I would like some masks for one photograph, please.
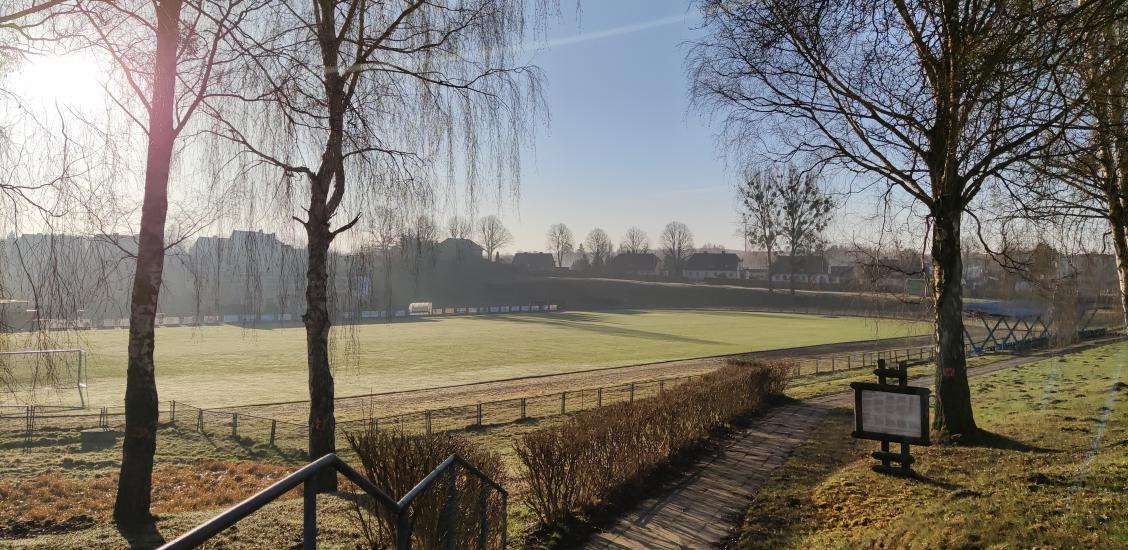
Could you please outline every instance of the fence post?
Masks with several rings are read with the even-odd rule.
[[[198,433],[204,433],[203,426],[203,409],[198,409],[197,428]]]
[[[277,420],[273,419],[271,421],[269,444],[271,447],[275,446],[276,436],[276,432]]]
[[[480,427],[482,424],[482,404],[478,402],[476,409],[476,425]]]
[[[171,401],[170,420],[170,425],[175,425],[176,413],[176,400]]]
[[[233,438],[237,437],[238,413],[232,413],[232,430],[231,434]]]
[[[432,433],[432,414],[430,410],[426,410],[425,413],[425,432],[429,437]]]
[[[602,405],[602,392],[603,388],[601,388],[603,387],[597,388],[597,408],[601,407]]]
[[[30,405],[26,407],[25,419],[26,421],[25,447],[30,447],[33,432],[34,418],[34,411],[33,406]]]
[[[820,361],[819,357],[815,357],[815,372],[817,375],[820,371]]]
[[[566,391],[562,391],[560,397],[560,413],[561,415],[565,414],[566,410]]]
[[[836,358],[835,356],[831,356],[831,358],[832,372],[836,370]]]
[[[665,380],[659,380],[659,394],[664,393],[664,386]]]
[[[522,397],[520,400],[520,420],[524,420],[526,417],[526,398]]]
[[[632,404],[634,400],[635,388],[635,383],[631,382],[629,388],[629,400]]]
[[[852,358],[851,354],[846,356],[847,360],[847,370],[851,370],[852,368]]]

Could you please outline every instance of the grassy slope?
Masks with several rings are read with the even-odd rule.
[[[926,333],[926,325],[852,318],[723,311],[675,311],[598,312],[563,312],[558,314],[452,318],[337,328],[334,351],[337,357],[337,395],[344,396],[569,371],[653,361]],[[247,330],[225,327],[159,329],[157,350],[158,380],[161,400],[180,400],[203,407],[303,399],[307,393],[303,329]],[[79,341],[51,343],[86,347],[90,354],[90,395],[95,404],[119,404],[124,386],[126,331],[93,331],[79,335]],[[23,343],[12,343],[11,348],[28,347]]]
[[[1077,547],[1122,548],[1128,545],[1128,440],[1128,390],[1121,381],[1128,376],[1128,344],[1117,344],[971,379],[978,424],[993,434],[985,446],[913,448],[924,481],[909,481],[873,474],[869,454],[878,444],[851,440],[852,418],[849,411],[839,411],[779,470],[750,506],[740,547],[853,548],[976,548]]]

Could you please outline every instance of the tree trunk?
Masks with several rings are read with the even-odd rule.
[[[977,435],[977,428],[973,417],[964,348],[964,328],[962,314],[962,264],[960,230],[962,210],[959,199],[939,199],[933,211],[934,223],[932,236],[933,284],[936,342],[936,395],[933,427],[941,441],[971,440]]]
[[[770,294],[774,293],[774,289],[772,279],[772,252],[770,247],[767,252],[767,286]]]
[[[795,262],[796,248],[792,247],[790,250],[789,273],[789,291],[792,296],[796,295],[795,294]]]
[[[1110,202],[1110,218],[1109,223],[1115,252],[1123,319],[1128,330],[1128,234],[1126,234],[1126,216],[1122,209]]]
[[[302,318],[306,331],[307,345],[308,379],[310,402],[308,429],[309,461],[335,452],[334,382],[330,367],[328,347],[331,323],[328,310],[328,253],[332,238],[328,220],[324,213],[324,198],[320,199],[321,207],[317,205],[318,199],[314,197],[306,227],[308,242],[308,260],[306,297],[307,309]],[[337,489],[336,473],[329,469],[316,479],[315,484],[319,492],[331,492]]]
[[[181,0],[162,0],[157,3],[157,39],[154,83],[149,124],[144,195],[135,274],[131,297],[128,351],[127,384],[125,395],[125,430],[122,459],[114,511],[115,524],[134,546],[154,546],[160,542],[150,510],[152,477],[158,420],[158,401],[154,360],[155,334],[154,325],[163,273],[165,252],[164,237],[168,206],[168,181],[175,133],[173,123],[176,70],[176,58]]]

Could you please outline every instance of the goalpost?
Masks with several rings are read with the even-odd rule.
[[[7,393],[11,399],[31,404],[41,400],[52,392],[62,395],[77,395],[80,408],[86,408],[88,403],[87,384],[88,369],[85,349],[62,349],[0,351],[0,393]]]

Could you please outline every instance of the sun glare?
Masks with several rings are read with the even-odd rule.
[[[42,56],[29,59],[16,76],[15,84],[25,92],[22,96],[27,100],[41,103],[48,107],[56,105],[73,108],[88,108],[102,104],[105,98],[102,84],[108,76],[98,61],[88,57],[72,54]]]

